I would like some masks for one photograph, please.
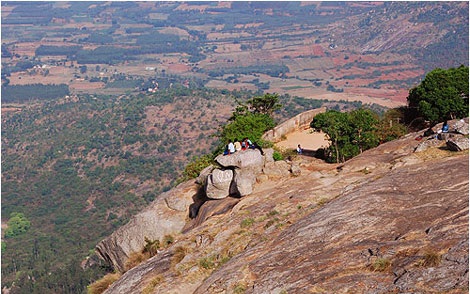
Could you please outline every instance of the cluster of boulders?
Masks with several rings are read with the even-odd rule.
[[[277,176],[282,177],[292,174],[297,176],[300,172],[298,165],[281,161],[275,162],[273,158],[273,149],[268,149],[264,150],[262,155],[260,150],[256,149],[249,149],[244,151],[240,151],[229,155],[220,155],[215,158],[218,167],[212,165],[204,169],[196,180],[197,183],[203,186],[206,195],[208,199],[222,199],[229,196],[236,197],[242,197],[252,193],[254,184],[268,178]]]
[[[210,166],[203,170],[195,182],[193,180],[182,183],[171,190],[162,194],[145,209],[136,215],[125,225],[116,230],[112,235],[103,240],[95,247],[99,256],[110,263],[117,271],[125,272],[125,264],[132,252],[140,252],[145,244],[145,239],[156,240],[161,240],[164,236],[187,231],[196,226],[212,215],[220,213],[232,208],[239,200],[238,198],[251,194],[255,183],[260,183],[270,179],[278,179],[300,174],[300,169],[297,162],[274,161],[273,157],[274,149],[264,149],[262,155],[259,149],[240,151],[230,155],[219,155],[215,160],[219,166]],[[188,222],[188,211],[192,221]]]
[[[421,152],[431,147],[438,147],[445,144],[449,150],[454,151],[461,151],[469,149],[469,129],[468,118],[465,119],[449,121],[449,132],[443,133],[437,133],[442,127],[442,123],[435,126],[432,129],[434,133],[430,135],[418,138],[423,141],[417,145],[414,152]]]

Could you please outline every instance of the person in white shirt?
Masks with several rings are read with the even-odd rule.
[[[234,145],[232,141],[230,139],[228,146],[229,155],[230,154],[232,154],[236,152],[235,146]]]

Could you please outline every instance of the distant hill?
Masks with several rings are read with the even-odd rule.
[[[163,88],[169,75],[178,75],[183,82],[221,89],[245,89],[306,97],[317,97],[329,93],[360,94],[404,103],[408,90],[422,79],[426,73],[437,67],[446,68],[468,65],[469,24],[468,19],[469,11],[468,2],[281,2],[26,2],[13,2],[3,1],[2,8],[2,80],[10,86],[36,83],[69,85],[71,92],[110,93],[145,90],[155,87],[155,81]]]

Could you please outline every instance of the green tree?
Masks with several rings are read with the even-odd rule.
[[[360,153],[366,150],[377,146],[379,142],[379,138],[375,135],[376,126],[379,120],[377,115],[370,110],[362,109],[358,109],[349,113],[348,117],[350,125],[352,126],[352,130],[351,138],[353,143],[357,144]]]
[[[447,70],[438,68],[428,73],[423,81],[416,87],[411,89],[407,98],[409,108],[416,109],[419,115],[425,119],[435,123],[449,119],[460,118],[468,116],[469,110],[469,68],[463,65],[457,68],[451,68]]]
[[[382,116],[377,126],[376,134],[379,139],[381,143],[391,141],[396,139],[403,135],[407,133],[407,128],[400,122],[404,122],[404,113],[398,108],[393,108],[395,109],[390,109],[385,112]]]
[[[236,139],[240,140],[247,137],[254,142],[260,142],[263,134],[268,130],[274,127],[275,125],[273,118],[268,115],[264,114],[254,113],[248,113],[245,115],[238,115],[230,122],[226,125],[222,127],[219,137],[222,143],[225,144],[230,140]]]
[[[221,131],[219,133],[219,138],[222,144],[226,144],[230,140],[236,139],[240,140],[247,137],[254,142],[264,143],[261,139],[262,135],[268,130],[272,128],[276,125],[272,116],[274,111],[283,107],[279,102],[279,98],[278,94],[266,94],[262,96],[257,96],[250,99],[244,104],[237,100],[237,104],[238,104],[229,120],[228,124],[221,127]]]
[[[350,144],[348,140],[348,134],[351,132],[346,113],[331,110],[317,115],[316,115],[311,123],[311,127],[322,131],[327,134],[329,139],[331,142],[329,149],[330,153],[327,157],[327,161],[334,161],[339,162],[342,157],[342,150],[344,150],[346,146]]]
[[[264,114],[270,116],[272,116],[273,112],[277,110],[281,109],[282,105],[279,102],[279,95],[275,93],[271,94],[267,93],[262,96],[257,96],[247,101],[249,108],[252,113],[259,114]]]
[[[31,224],[29,220],[27,219],[23,213],[20,213],[15,212],[11,213],[10,218],[8,221],[8,226],[6,230],[5,231],[5,237],[14,237],[24,233],[29,229]]]
[[[376,131],[379,120],[377,115],[370,110],[366,109],[358,109],[348,113],[344,113],[332,110],[316,115],[311,123],[311,127],[322,131],[327,134],[331,143],[328,149],[329,153],[326,159],[331,162],[343,162],[359,154],[368,149],[375,147],[379,144],[380,139],[377,135]]]

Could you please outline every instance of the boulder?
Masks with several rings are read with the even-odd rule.
[[[124,272],[126,263],[130,254],[134,252],[140,252],[144,246],[146,237],[151,240],[160,240],[166,235],[179,233],[185,225],[189,207],[193,202],[193,197],[198,194],[199,186],[192,181],[188,181],[179,185],[171,190],[160,195],[145,209],[141,212],[133,217],[127,224],[119,228],[111,235],[97,244],[96,249],[97,254],[103,259],[113,265],[114,269],[120,272]]]
[[[449,150],[454,151],[461,151],[469,149],[469,139],[465,137],[461,136],[457,137],[455,137],[448,140],[447,140],[446,144]]]
[[[269,177],[286,177],[290,176],[290,171],[291,167],[286,161],[282,160],[278,161],[272,162],[267,162],[264,167],[263,169],[263,173]]]
[[[442,141],[435,139],[433,138],[435,137],[432,137],[427,140],[420,142],[416,147],[414,151],[415,152],[421,152],[427,150],[428,148],[441,146],[443,143]]]
[[[215,168],[213,165],[210,165],[202,170],[199,175],[196,179],[196,183],[202,186],[205,186],[206,184],[207,179],[209,175]]]
[[[196,218],[193,219],[186,224],[182,230],[182,233],[186,233],[192,229],[200,225],[208,219],[213,216],[223,214],[227,212],[233,208],[240,200],[239,198],[227,197],[228,198],[217,200],[209,200],[204,203],[200,208],[199,212]]]
[[[291,165],[291,170],[290,170],[293,176],[299,176],[301,174],[301,170],[300,167],[299,162],[293,162]]]
[[[457,133],[464,135],[468,135],[469,133],[469,125],[464,119],[458,120],[460,121],[455,122],[454,127],[454,131]]]
[[[267,148],[263,150],[264,152],[265,162],[274,162],[273,153],[274,155],[274,149],[271,148]]]
[[[255,172],[251,169],[236,169],[235,172],[231,193],[242,197],[251,194],[253,191],[253,185],[255,184],[256,180],[256,176]]]
[[[233,154],[227,155],[220,155],[215,158],[215,161],[223,167],[228,168],[234,168],[232,167],[240,168],[244,168],[249,167],[257,169],[261,172],[264,162],[264,158],[261,154],[259,150],[255,149],[249,149],[244,151],[239,151]]]
[[[207,181],[205,189],[206,195],[209,199],[222,199],[230,195],[230,188],[233,178],[233,171],[230,169],[221,170],[223,169],[214,169],[211,174],[207,177]]]

